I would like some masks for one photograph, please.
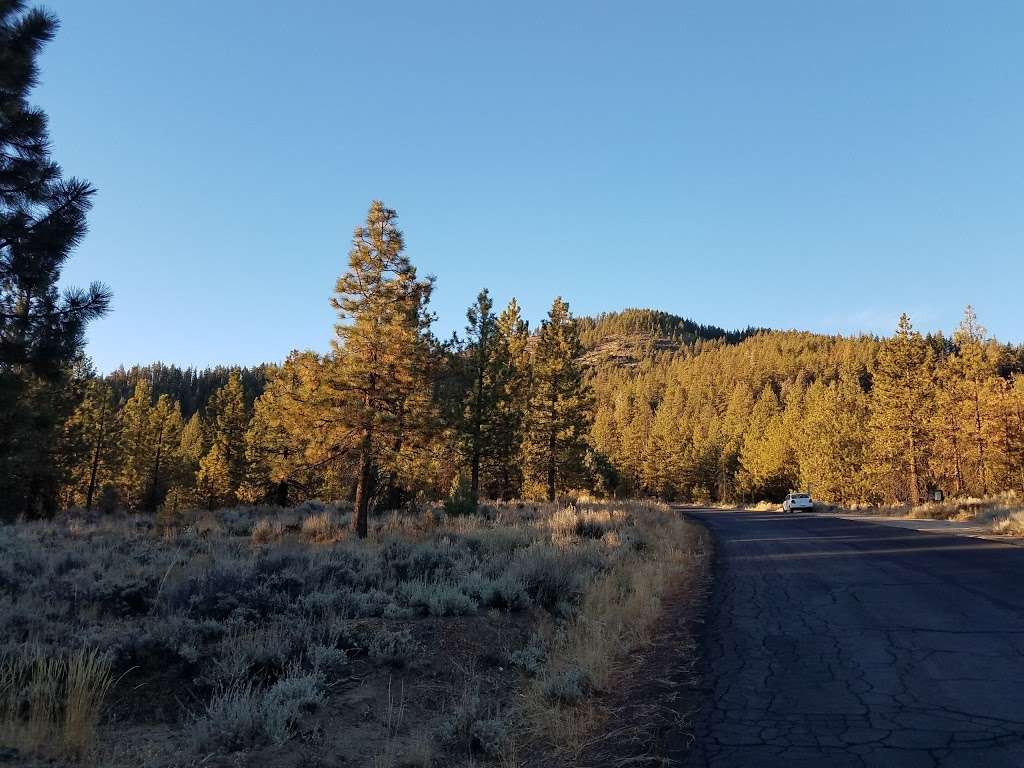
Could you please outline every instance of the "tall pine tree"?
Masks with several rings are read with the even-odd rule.
[[[67,439],[71,446],[69,453],[73,456],[68,479],[68,489],[71,503],[83,504],[87,510],[92,510],[100,488],[114,482],[119,459],[119,442],[117,409],[112,388],[102,379],[94,378],[87,381],[82,399],[65,425]]]
[[[217,504],[228,504],[234,502],[236,493],[246,476],[246,432],[250,423],[239,369],[232,369],[226,383],[213,394],[207,407],[208,414],[207,425],[208,432],[207,443],[211,446],[210,452],[216,451],[216,457],[210,462],[223,463],[223,469],[218,465],[218,477],[226,472],[226,492],[223,488],[224,484],[218,485]]]
[[[522,451],[530,384],[529,325],[523,318],[517,300],[513,298],[499,316],[496,323],[501,342],[498,351],[503,358],[498,364],[503,370],[501,383],[495,405],[495,414],[490,458],[485,464],[490,493],[497,498],[512,498],[520,495],[523,481],[522,464]]]
[[[559,487],[581,480],[584,472],[591,404],[589,388],[585,384],[579,362],[582,350],[577,327],[567,304],[558,296],[538,332],[534,355],[528,417],[529,424],[525,450],[528,467],[535,479],[542,483],[548,500],[555,501]]]
[[[52,38],[58,26],[56,18],[38,9],[28,10],[22,1],[0,2],[0,517],[46,514],[55,508],[60,478],[56,456],[63,421],[75,405],[67,390],[68,369],[82,346],[86,324],[108,310],[110,291],[96,282],[86,290],[57,288],[64,264],[86,232],[86,217],[95,189],[86,181],[64,177],[61,169],[50,157],[46,115],[27,101],[38,79],[37,59],[44,44]]]
[[[145,501],[153,464],[153,417],[152,386],[148,378],[141,378],[136,382],[134,392],[121,410],[119,416],[120,448],[120,467],[117,484],[121,501],[130,509],[139,509]]]
[[[183,427],[179,403],[166,394],[161,394],[150,414],[150,433],[152,437],[152,463],[148,482],[149,484],[145,508],[154,512],[163,501],[169,489],[172,480],[178,476],[181,463],[181,443]]]
[[[431,397],[428,375],[432,360],[429,329],[432,318],[427,309],[433,286],[432,278],[420,279],[404,251],[404,239],[396,225],[397,213],[375,200],[369,210],[365,225],[355,229],[348,270],[337,280],[332,306],[338,311],[334,356],[328,377],[330,390],[337,399],[338,410],[326,416],[344,431],[346,443],[356,456],[357,468],[352,526],[358,536],[366,537],[369,502],[381,473],[390,469],[403,447],[414,421],[422,415]]]
[[[463,397],[460,409],[459,428],[470,469],[469,497],[473,506],[479,502],[482,471],[494,466],[496,460],[501,460],[510,437],[501,433],[512,425],[507,422],[515,392],[517,372],[512,365],[508,341],[502,332],[488,291],[484,288],[467,311],[466,339],[464,347],[456,357],[461,371]]]
[[[890,496],[898,500],[908,500],[912,505],[920,502],[926,481],[927,464],[930,451],[929,427],[934,411],[934,355],[928,344],[913,327],[907,315],[902,314],[895,335],[882,345],[875,368],[871,420],[876,458],[891,488]]]

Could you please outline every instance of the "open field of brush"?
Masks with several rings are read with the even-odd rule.
[[[70,518],[0,527],[0,623],[4,628],[0,650],[0,758],[21,765],[87,764],[109,766],[291,766],[572,765],[609,732],[621,681],[652,645],[666,611],[677,603],[696,602],[708,560],[705,533],[662,504],[616,501],[562,506],[513,503],[485,506],[475,515],[447,516],[439,509],[377,517],[366,540],[351,539],[346,510],[311,502],[293,509],[250,507],[190,515],[163,526],[150,517]]]

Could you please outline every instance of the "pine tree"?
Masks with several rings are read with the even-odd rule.
[[[119,418],[120,446],[120,469],[117,483],[121,499],[129,509],[138,509],[144,502],[153,464],[153,419],[152,386],[147,378],[137,380],[134,392],[120,411]]]
[[[349,256],[349,270],[338,279],[332,304],[339,316],[328,382],[341,407],[330,416],[350,437],[348,442],[358,461],[352,526],[358,536],[366,537],[369,502],[378,474],[392,466],[410,432],[411,422],[421,416],[431,399],[428,370],[432,366],[429,329],[432,318],[427,309],[433,285],[432,277],[421,281],[404,251],[403,236],[396,226],[397,213],[375,200],[370,207],[365,226],[356,228]]]
[[[198,411],[195,411],[186,423],[183,429],[179,446],[179,453],[186,464],[193,472],[197,471],[200,460],[206,451],[205,436],[206,428]]]
[[[456,359],[460,365],[466,395],[459,417],[459,429],[470,466],[469,501],[474,510],[479,501],[481,466],[490,457],[498,418],[498,404],[502,397],[507,371],[507,351],[503,349],[504,339],[498,329],[497,320],[492,311],[493,303],[487,290],[483,289],[478,295],[476,301],[467,311],[466,341]]]
[[[92,509],[100,487],[113,481],[118,459],[117,411],[112,388],[101,379],[91,378],[86,383],[82,399],[65,425],[66,443],[72,446],[65,451],[70,454],[68,489],[72,503],[82,503],[88,511]]]
[[[875,458],[892,483],[891,495],[897,500],[906,499],[913,505],[920,503],[929,453],[929,426],[934,412],[934,356],[932,350],[919,333],[914,330],[907,315],[902,314],[898,324],[896,334],[882,345],[874,371],[871,424],[874,440]]]
[[[986,443],[991,486],[998,491],[1016,488],[1020,483],[1021,456],[1019,452],[1022,428],[1014,403],[1012,381],[995,374],[986,380],[981,395],[983,437]]]
[[[253,415],[246,436],[246,458],[249,466],[243,496],[252,502],[273,496],[278,503],[287,502],[292,491],[301,497],[340,498],[344,495],[344,483],[341,479],[347,469],[348,442],[350,435],[341,416],[347,408],[342,398],[331,389],[327,374],[328,362],[313,352],[292,352],[282,365],[269,372],[266,387],[254,404]]]
[[[871,490],[863,481],[869,451],[868,432],[869,404],[854,371],[845,371],[840,379],[830,384],[818,379],[807,392],[797,446],[800,474],[805,489],[812,490],[814,497],[837,504],[870,501]]]
[[[582,352],[577,329],[567,303],[557,297],[538,333],[533,362],[526,454],[527,464],[534,477],[543,484],[548,501],[555,501],[558,487],[580,479],[583,473],[590,412],[590,392],[584,381],[578,360]]]
[[[516,497],[521,493],[523,479],[522,466],[522,451],[530,386],[529,326],[523,318],[517,300],[513,298],[499,316],[496,325],[502,342],[497,349],[502,358],[496,363],[504,370],[496,402],[490,460],[485,464],[492,494],[505,499]]]
[[[224,442],[215,442],[200,462],[199,471],[197,475],[197,487],[201,497],[205,499],[209,509],[214,509],[231,504],[235,497],[236,488],[233,484],[231,466]]]
[[[231,491],[221,499],[221,503],[228,504],[232,502],[235,493],[246,477],[246,432],[248,428],[249,418],[239,370],[233,369],[230,373],[227,382],[212,395],[208,407],[208,442],[211,446],[211,450],[216,446],[220,455],[226,463],[228,481]]]
[[[625,476],[633,493],[642,493],[648,490],[648,477],[645,460],[649,453],[649,440],[654,418],[654,413],[648,400],[644,398],[636,385],[628,391],[626,400],[623,404],[621,443],[622,453],[629,468]]]
[[[780,501],[793,486],[791,433],[787,428],[784,410],[771,384],[765,385],[759,398],[752,411],[749,424],[740,453],[740,460],[746,479],[744,487],[747,495],[753,498]]]
[[[180,411],[180,405],[166,394],[161,394],[157,400],[156,404],[150,413],[150,434],[152,438],[152,463],[148,483],[146,508],[151,511],[156,511],[167,493],[171,480],[180,475],[181,457],[180,450],[183,431],[183,424]]]
[[[996,366],[986,342],[986,330],[980,324],[972,307],[967,305],[963,319],[952,338],[958,353],[950,360],[956,384],[953,389],[956,394],[952,405],[960,411],[962,430],[972,445],[972,483],[974,492],[984,495],[990,491],[989,470],[986,453],[984,414],[982,399],[987,380],[996,374]]]
[[[58,24],[54,16],[37,9],[25,11],[25,3],[14,0],[0,4],[0,286],[0,516],[10,520],[22,514],[37,515],[53,511],[61,477],[54,459],[62,432],[62,422],[75,406],[67,391],[70,366],[82,347],[86,324],[108,310],[110,291],[96,282],[88,290],[58,289],[62,267],[86,232],[86,216],[95,190],[86,181],[63,177],[61,168],[50,159],[46,115],[28,103],[28,96],[38,79],[37,59],[44,44],[53,37]]]
[[[296,423],[289,405],[308,405],[314,397],[313,393],[299,393],[294,387],[291,373],[298,357],[294,352],[286,363],[269,374],[267,387],[254,405],[253,413],[246,435],[246,449],[247,473],[240,496],[249,503],[271,500],[280,506],[288,505],[290,485],[304,485],[297,477],[305,457],[302,447],[308,440],[308,435],[297,434]],[[317,369],[321,369],[319,359],[310,353],[305,353]]]
[[[1010,479],[1007,487],[1015,487],[1024,493],[1024,374],[1015,374],[1006,389],[1005,414],[1008,435],[1007,446]]]
[[[934,434],[934,443],[939,473],[947,488],[951,489],[956,496],[962,496],[965,490],[963,413],[965,401],[963,383],[961,377],[960,367],[952,354],[945,353],[936,368],[936,400]]]

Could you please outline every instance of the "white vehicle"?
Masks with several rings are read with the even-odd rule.
[[[813,502],[809,494],[805,493],[789,493],[786,497],[783,503],[783,512],[791,513],[801,510],[813,510]]]

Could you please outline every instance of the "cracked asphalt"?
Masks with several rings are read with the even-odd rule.
[[[696,743],[683,761],[688,766],[844,766],[975,766],[987,768],[1024,766],[1024,548],[966,537],[939,535],[815,515],[686,510],[710,529],[716,544],[715,584],[705,627],[703,683],[705,702],[694,721]]]

